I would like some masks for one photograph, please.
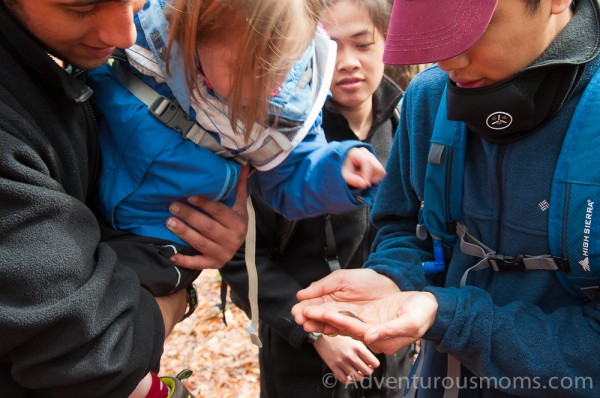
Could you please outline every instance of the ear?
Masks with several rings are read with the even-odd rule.
[[[572,2],[572,0],[552,0],[551,11],[552,14],[557,15],[561,14],[564,12],[568,11],[569,8]]]

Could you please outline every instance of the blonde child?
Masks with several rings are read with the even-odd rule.
[[[316,27],[324,0],[261,1],[241,0],[180,1],[164,6],[170,20],[172,35],[168,37],[167,22],[158,0],[148,1],[136,18],[138,29],[138,44],[127,51],[132,70],[150,87],[175,102],[208,133],[203,135],[220,142],[220,152],[203,147],[165,125],[151,114],[143,103],[125,88],[108,65],[93,71],[89,75],[100,120],[103,166],[99,189],[99,206],[109,225],[116,230],[172,242],[178,247],[184,243],[164,225],[170,204],[196,194],[231,204],[235,198],[235,185],[241,166],[236,160],[246,159],[260,172],[261,185],[270,204],[283,215],[291,219],[352,209],[372,199],[374,185],[386,174],[371,152],[371,147],[356,140],[327,144],[322,133],[320,110],[327,96],[335,54],[335,46]]]

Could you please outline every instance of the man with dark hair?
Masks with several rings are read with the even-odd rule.
[[[85,69],[102,65],[115,49],[129,47],[136,40],[132,14],[141,7],[142,1],[110,0],[1,0],[0,5],[0,190],[0,337],[0,394],[4,397],[127,397],[150,370],[157,370],[165,336],[184,315],[187,298],[185,290],[169,296],[155,298],[142,288],[135,272],[121,265],[115,252],[101,242],[101,226],[88,206],[95,191],[100,159],[96,121],[89,102],[92,92],[82,79]],[[230,210],[224,205],[196,197],[189,200],[204,209],[205,214],[182,203],[173,204],[170,209],[174,216],[165,221],[169,228],[203,255],[194,257],[178,255],[171,257],[174,264],[200,267],[219,267],[231,258],[244,239],[246,227],[245,184],[240,184],[237,204]]]
[[[392,352],[422,337],[422,347],[410,386],[418,390],[418,397],[507,397],[512,396],[599,397],[600,362],[596,359],[600,345],[600,229],[595,226],[594,204],[600,202],[600,168],[597,163],[600,132],[600,5],[597,0],[544,0],[395,0],[383,61],[392,64],[438,63],[413,79],[403,99],[401,121],[387,166],[388,175],[379,190],[372,216],[379,229],[366,269],[337,271],[297,294],[301,302],[292,311],[308,332],[340,333],[359,339],[376,351]]]

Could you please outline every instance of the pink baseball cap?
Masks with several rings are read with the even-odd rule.
[[[393,8],[388,30],[383,60],[387,64],[417,64],[434,62],[450,58],[463,52],[474,44],[484,33],[491,19],[497,4],[497,0],[394,0]]]

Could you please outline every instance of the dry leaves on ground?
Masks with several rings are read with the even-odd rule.
[[[217,270],[204,270],[196,282],[199,299],[198,308],[190,317],[177,325],[166,341],[161,364],[161,375],[175,375],[183,369],[189,369],[194,372],[190,378],[185,381],[186,387],[198,398],[255,398],[259,396],[259,383],[258,348],[251,344],[249,335],[245,328],[249,321],[245,314],[228,300],[226,312],[227,326],[223,323],[220,308],[220,277]]]

